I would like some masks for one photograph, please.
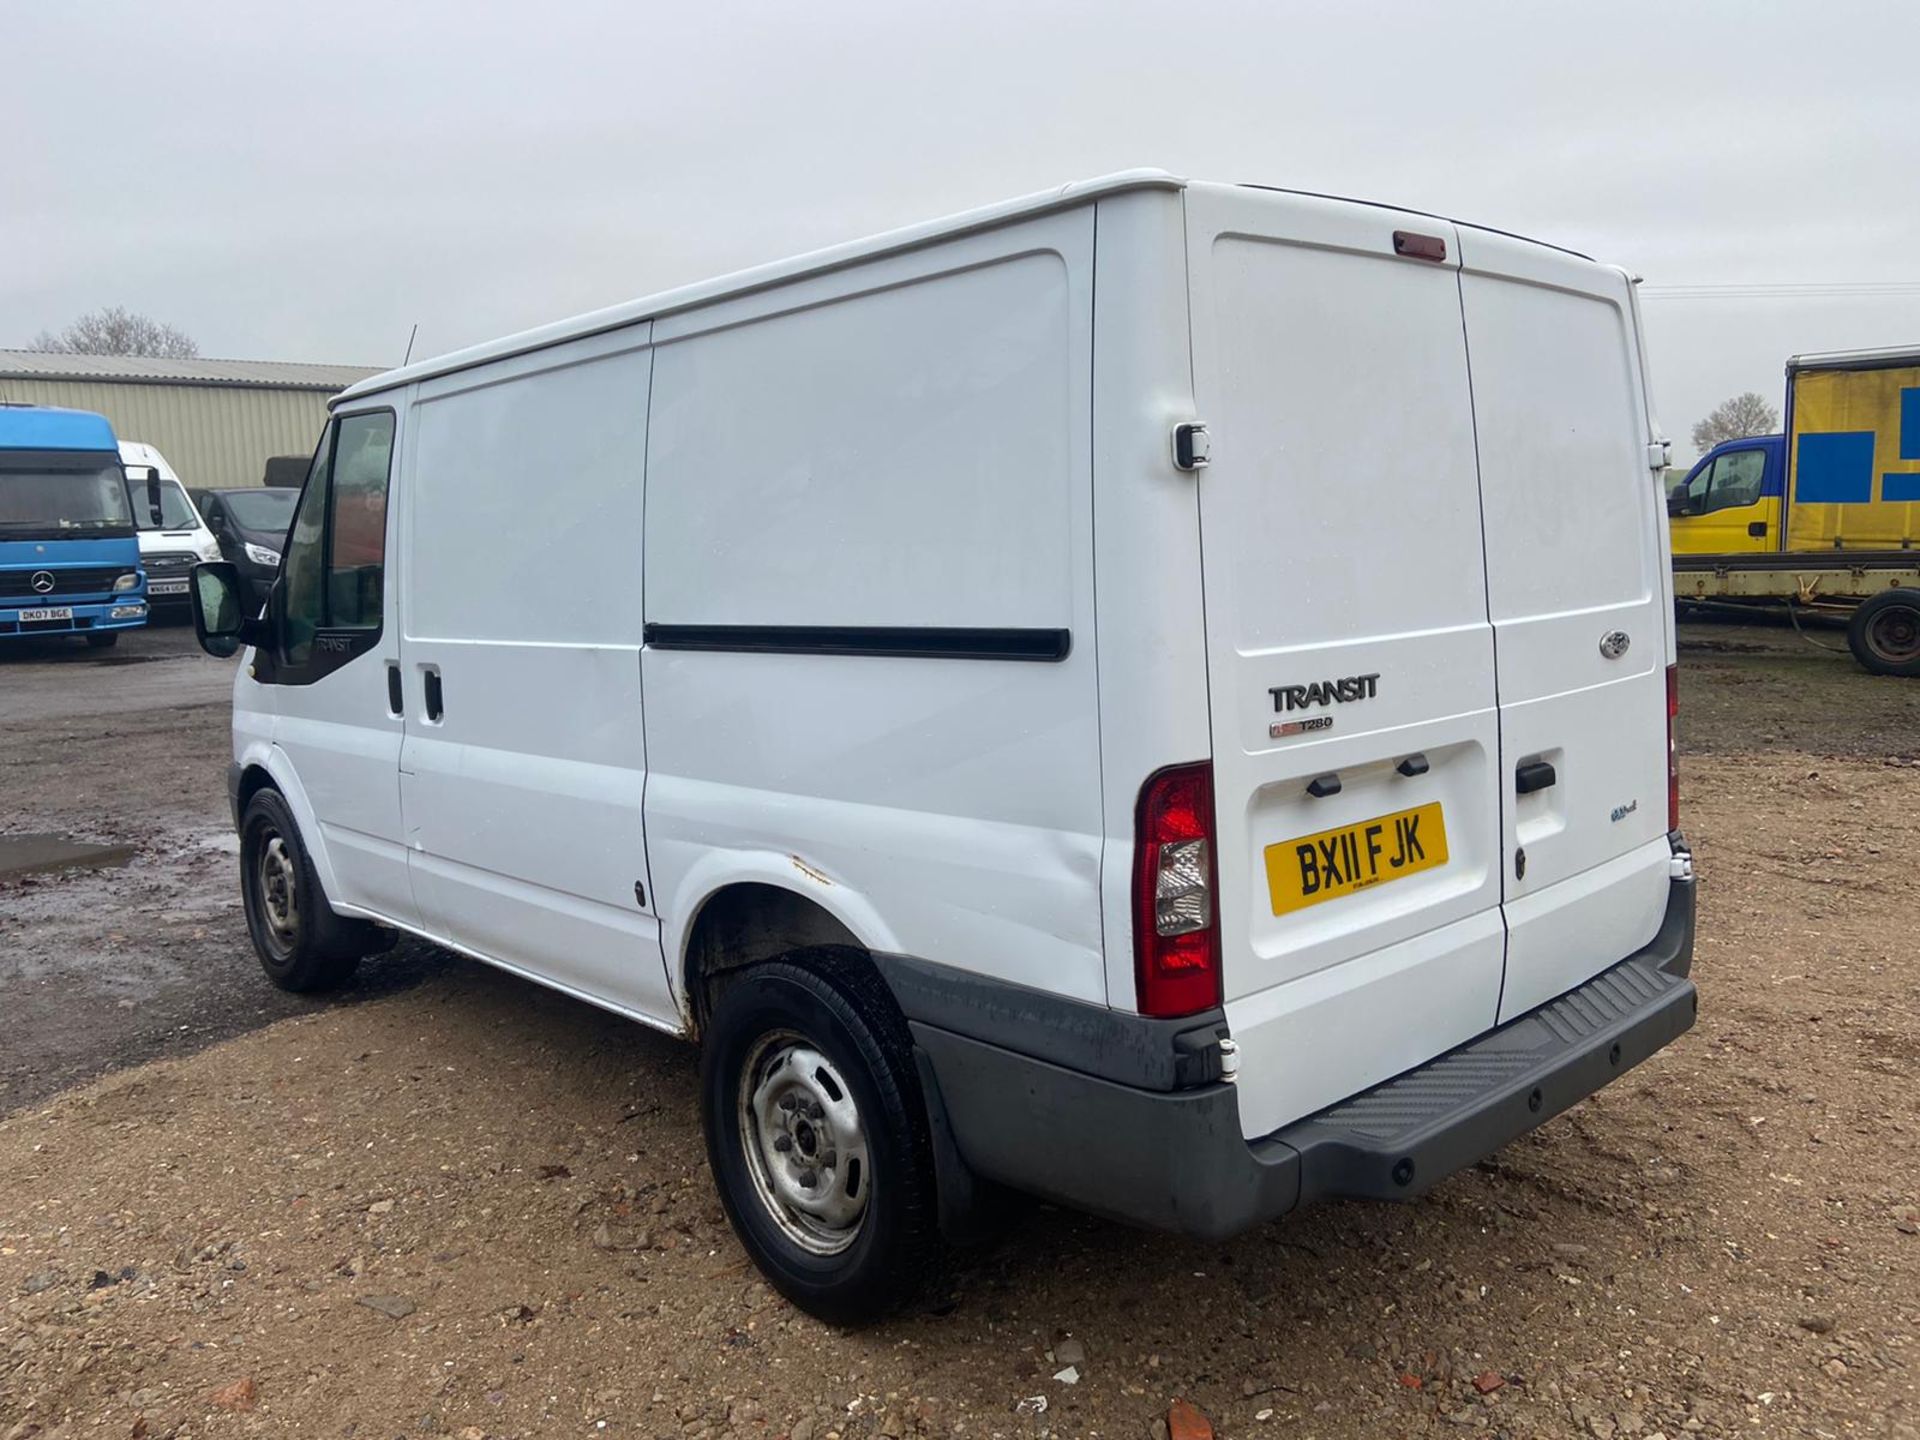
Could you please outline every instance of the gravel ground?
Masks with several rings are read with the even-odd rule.
[[[966,1253],[925,1311],[849,1336],[798,1314],[760,1283],[726,1228],[704,1169],[691,1050],[513,980],[423,949],[372,965],[346,1005],[284,1001],[250,967],[220,836],[224,709],[213,704],[100,728],[58,718],[13,727],[0,828],[142,840],[129,870],[0,882],[0,1066],[18,1108],[0,1118],[0,1437],[213,1435],[472,1436],[1160,1436],[1173,1401],[1191,1401],[1223,1436],[1514,1435],[1919,1435],[1920,1011],[1912,856],[1920,839],[1920,686],[1866,679],[1781,632],[1714,626],[1687,630],[1683,686],[1686,816],[1703,875],[1697,1029],[1619,1083],[1410,1207],[1329,1205],[1222,1245],[1194,1244],[1035,1207],[993,1245]],[[22,1011],[48,1023],[66,989],[61,1052],[23,1061]],[[148,1042],[139,1020],[156,1002],[207,1015],[205,1028]],[[154,1053],[171,1055],[53,1093],[62,1082]],[[142,975],[119,999],[103,976]]]

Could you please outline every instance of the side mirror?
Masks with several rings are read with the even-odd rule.
[[[244,645],[259,644],[264,637],[264,625],[260,620],[247,618],[242,599],[242,586],[236,567],[226,560],[196,564],[193,572],[191,593],[197,641],[206,652],[218,658],[231,657]]]
[[[1685,487],[1681,486],[1676,488],[1667,498],[1667,512],[1671,518],[1689,514],[1689,497]]]
[[[159,527],[163,522],[163,510],[161,480],[158,468],[149,466],[147,470],[146,492],[151,519],[154,526]]]
[[[225,530],[226,524],[224,513],[216,509],[204,515],[204,522],[212,533],[219,534]]]

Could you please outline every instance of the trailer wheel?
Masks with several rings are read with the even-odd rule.
[[[1848,624],[1848,643],[1856,660],[1872,674],[1907,677],[1920,676],[1920,590],[1901,588],[1888,590],[1870,598],[1856,608]]]

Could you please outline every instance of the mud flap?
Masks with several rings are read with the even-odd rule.
[[[942,1236],[951,1243],[968,1244],[984,1238],[992,1231],[988,1206],[984,1205],[982,1183],[960,1155],[935,1070],[926,1052],[916,1045],[913,1054],[926,1106],[935,1171],[939,1224]]]

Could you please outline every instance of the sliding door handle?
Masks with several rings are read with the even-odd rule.
[[[403,683],[400,665],[395,661],[387,661],[387,686],[390,717],[399,718],[404,715],[404,702]]]
[[[1521,795],[1527,795],[1553,786],[1557,780],[1555,768],[1551,763],[1543,760],[1537,760],[1518,765],[1516,772],[1516,792]]]
[[[435,668],[426,668],[423,673],[423,685],[426,717],[428,721],[437,723],[443,719],[444,709],[442,682],[440,672]]]

